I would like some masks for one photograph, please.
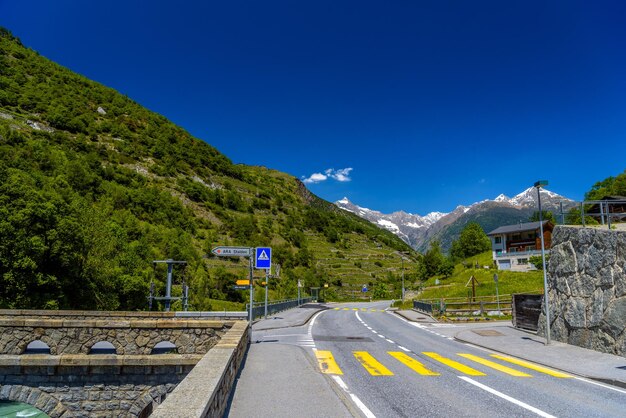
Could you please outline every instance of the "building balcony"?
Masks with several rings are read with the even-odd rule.
[[[533,250],[531,251],[527,251],[503,252],[496,254],[495,257],[496,259],[505,258],[521,257],[540,256],[541,254],[541,250]],[[549,254],[550,250],[546,249],[544,253]]]

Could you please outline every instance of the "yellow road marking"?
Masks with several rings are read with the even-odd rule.
[[[505,361],[527,368],[559,378],[572,378],[573,376],[536,365],[536,364],[513,358],[496,354],[492,354],[491,356],[498,359]]]
[[[350,308],[343,308],[344,311],[346,311],[350,310]]]
[[[341,308],[336,307],[334,308],[332,309],[334,310],[338,310]]]
[[[510,368],[480,357],[471,354],[457,353],[460,356],[469,359],[478,363],[497,370],[510,375],[518,377],[533,377],[526,373]]]
[[[363,311],[367,311],[367,308],[362,308],[359,310]]]
[[[408,367],[416,372],[421,375],[435,376],[440,375],[440,373],[434,372],[426,368],[423,364],[411,357],[401,352],[388,352],[389,356],[390,355]]]
[[[343,375],[343,373],[337,364],[331,352],[327,351],[317,350],[315,353],[322,373],[329,374]]]
[[[355,351],[353,353],[356,358],[369,373],[374,376],[382,376],[380,375],[389,376],[394,374],[379,362],[367,352],[363,351]]]
[[[436,360],[467,375],[478,376],[484,376],[485,374],[477,370],[447,358],[443,357],[436,353],[432,352],[423,352],[423,354]]]
[[[356,308],[352,308],[353,311],[357,311],[360,309]]]

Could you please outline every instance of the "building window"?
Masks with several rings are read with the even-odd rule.
[[[497,244],[501,244],[502,240],[502,237],[498,236],[497,235],[494,239],[494,243]]]
[[[517,260],[517,264],[520,265],[524,265],[528,264],[528,259],[526,258],[518,258]]]

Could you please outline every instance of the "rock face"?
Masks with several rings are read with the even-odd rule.
[[[626,357],[626,232],[557,226],[553,230],[551,257],[547,268],[550,305],[551,335],[553,339],[586,348]],[[540,315],[538,335],[545,335],[545,315]]]

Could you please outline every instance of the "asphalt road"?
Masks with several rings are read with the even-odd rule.
[[[388,302],[339,304],[316,314],[307,322],[314,310],[301,309],[255,324],[251,349],[227,416],[318,417],[362,416],[369,417],[448,417],[452,416],[489,417],[555,416],[560,417],[622,417],[626,415],[626,390],[596,383],[573,375],[566,375],[531,363],[515,364],[515,359],[453,340],[456,324],[447,324],[410,322],[387,310]]]
[[[411,323],[392,313],[384,311],[385,304],[377,303],[344,304],[315,316],[310,330],[320,369],[332,376],[332,380],[344,390],[365,416],[393,417],[436,416],[498,416],[623,417],[626,412],[626,391],[598,385],[572,376],[551,375],[549,370],[536,370],[494,357],[494,353],[458,342],[438,331],[436,324],[426,325]]]

